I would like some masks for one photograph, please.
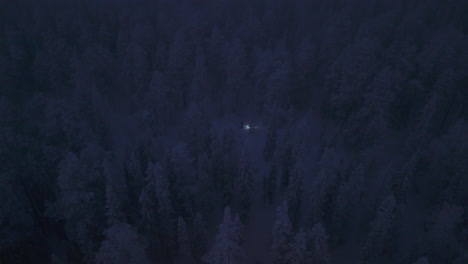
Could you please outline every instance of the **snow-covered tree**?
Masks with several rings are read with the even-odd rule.
[[[168,67],[170,72],[175,74],[179,77],[183,76],[191,65],[191,58],[192,52],[188,38],[186,33],[183,29],[179,29],[176,33],[169,49],[169,54]]]
[[[213,95],[213,91],[211,89],[206,63],[204,50],[200,43],[197,43],[196,49],[195,62],[194,68],[192,74],[191,90],[191,94],[192,102],[197,103],[202,103],[204,98],[208,95]]]
[[[311,193],[312,193],[309,199],[311,204],[311,221],[316,222],[323,221],[323,218],[327,212],[326,211],[327,208],[324,208],[324,205],[332,199],[331,194],[333,188],[337,183],[337,173],[333,170],[327,169],[323,169],[319,171],[319,172],[315,180]]]
[[[126,168],[127,176],[129,180],[129,195],[130,199],[135,200],[137,200],[142,187],[143,187],[144,183],[144,174],[141,163],[138,156],[135,152],[131,152],[126,163]]]
[[[313,72],[316,66],[317,66],[317,62],[315,56],[315,47],[310,35],[306,35],[299,44],[299,46],[295,55],[295,64],[299,79],[303,83],[299,83],[303,86],[308,79],[312,76],[310,76]]]
[[[264,112],[264,105],[266,105],[266,99],[264,96],[267,90],[267,81],[270,74],[273,69],[273,60],[274,60],[272,52],[270,49],[265,49],[262,47],[256,47],[255,56],[255,60],[253,72],[252,74],[254,78],[254,93],[255,103],[258,107],[257,108],[258,112]]]
[[[108,226],[111,226],[115,224],[123,222],[125,217],[123,213],[122,212],[122,208],[121,203],[117,197],[111,185],[111,184],[108,183],[106,189],[106,212],[107,222]]]
[[[271,126],[268,129],[266,142],[263,151],[263,155],[264,159],[268,162],[272,159],[275,153],[276,148],[277,132],[275,128]]]
[[[313,227],[310,233],[311,245],[311,257],[312,263],[323,264],[327,264],[331,262],[329,253],[328,244],[328,239],[329,237],[324,227],[321,223],[316,223]]]
[[[349,194],[351,190],[349,183],[343,180],[338,188],[336,197],[333,202],[333,209],[332,213],[330,217],[330,226],[329,231],[330,229],[331,239],[332,243],[341,241],[345,236],[345,230],[346,226],[349,222],[350,212],[351,208],[350,207]]]
[[[147,187],[151,188],[154,193],[157,200],[158,212],[162,215],[168,215],[172,214],[173,210],[170,196],[169,183],[167,177],[165,173],[159,164],[155,164],[149,163],[148,167],[146,172],[148,181],[148,186]]]
[[[292,146],[291,145],[287,145],[287,146],[282,157],[282,164],[281,183],[281,187],[285,189],[288,187],[290,178],[291,170],[295,167],[293,167],[295,163],[295,159]]]
[[[253,175],[253,168],[251,164],[250,155],[244,150],[241,156],[239,165],[240,197],[240,215],[243,221],[246,222],[249,215],[250,210],[252,201]]]
[[[345,238],[346,227],[350,225],[354,216],[359,215],[360,209],[360,205],[363,194],[364,180],[364,168],[362,165],[358,165],[351,173],[348,180],[342,180],[339,184],[337,194],[333,202],[329,231],[333,242],[337,242]]]
[[[105,224],[105,185],[101,184],[105,182],[101,168],[102,160],[102,150],[91,145],[81,151],[79,158],[72,152],[67,152],[59,165],[59,175],[57,181],[59,189],[58,198],[54,203],[50,204],[47,210],[47,215],[56,220],[64,220],[65,224],[65,230],[70,239],[78,245],[86,260],[92,259],[97,249],[97,239],[103,231]]]
[[[352,205],[356,207],[360,204],[362,199],[365,182],[365,169],[363,165],[359,164],[352,172],[349,179],[350,190],[349,191],[351,192],[349,198]]]
[[[178,253],[185,262],[186,264],[192,257],[192,252],[190,243],[189,236],[186,224],[183,218],[179,216],[178,220],[177,229],[178,252]]]
[[[416,173],[418,168],[417,168],[419,160],[419,156],[416,152],[411,155],[409,160],[405,163],[401,171],[396,173],[395,174],[392,180],[392,187],[393,193],[397,202],[406,202],[408,190],[410,186],[409,185]]]
[[[184,121],[184,135],[187,139],[187,147],[191,156],[193,157],[193,161],[195,168],[195,177],[198,177],[199,172],[200,168],[200,156],[202,153],[211,154],[211,134],[210,130],[212,126],[208,118],[207,112],[207,108],[205,106],[197,104],[192,104],[187,112],[187,115]]]
[[[220,30],[219,26],[215,25],[211,30],[208,42],[207,55],[207,61],[211,70],[213,70],[218,73],[224,71],[225,63],[227,56],[226,52],[227,44],[224,36],[223,35],[224,33]]]
[[[124,216],[123,207],[128,197],[127,183],[122,171],[121,172],[116,164],[115,159],[111,153],[106,153],[103,164],[104,175],[106,179],[106,212],[108,224],[112,224],[116,221],[118,222],[124,220]]]
[[[195,179],[195,169],[192,164],[194,163],[193,159],[190,155],[188,150],[186,144],[180,143],[173,147],[172,151],[171,151],[169,164],[173,179],[172,179],[177,185],[192,184]]]
[[[235,161],[236,157],[235,152],[235,140],[233,131],[230,129],[226,129],[223,134],[222,142],[221,163],[221,174],[221,185],[223,193],[222,192],[224,202],[223,206],[228,206],[231,202],[235,184],[237,162]]]
[[[287,262],[285,263],[304,264],[315,263],[312,259],[311,253],[308,247],[310,237],[308,233],[301,229],[294,237],[293,241],[289,245],[289,251],[286,256]]]
[[[292,237],[292,226],[289,217],[288,204],[285,200],[276,210],[276,215],[272,233],[273,237],[272,246],[272,255],[275,263],[280,264],[286,263],[287,259],[286,256],[290,249],[290,244]]]
[[[143,225],[150,238],[149,240],[151,248],[157,248],[158,243],[162,245],[163,249],[167,252],[171,250],[175,243],[175,228],[174,210],[172,206],[171,196],[167,177],[160,164],[149,163],[146,172],[146,183],[139,198],[141,219]]]
[[[271,115],[280,115],[284,116],[291,103],[292,76],[292,67],[290,61],[286,61],[278,65],[275,69],[269,76],[266,82],[266,86],[267,88],[265,96],[265,110]]]
[[[224,218],[223,223],[219,226],[218,231],[215,242],[211,249],[208,253],[203,259],[204,262],[211,264],[227,264],[244,263],[245,254],[241,244],[242,236],[242,232],[241,234],[242,227],[235,217],[232,217],[230,207],[226,207],[224,210]]]
[[[273,164],[270,169],[267,175],[266,176],[266,193],[269,204],[273,204],[275,201],[276,194],[277,190],[278,174],[278,169],[276,164]]]
[[[380,258],[386,242],[390,234],[394,219],[394,215],[396,207],[396,201],[393,195],[390,195],[385,198],[380,205],[377,211],[377,213],[373,221],[372,221],[370,230],[363,248],[363,260],[366,262],[370,262],[372,263]]]
[[[2,205],[0,208],[0,222],[5,223],[3,227],[0,230],[0,254],[12,249],[23,247],[28,240],[29,236],[34,230],[38,228],[36,224],[37,219],[34,212],[36,209],[32,203],[28,202],[28,192],[22,188],[20,184],[16,184],[15,181],[19,178],[14,175],[0,173],[0,202]]]
[[[164,125],[172,124],[174,121],[175,105],[174,107],[175,99],[164,75],[160,71],[156,71],[152,73],[150,82],[149,83],[149,87],[145,95],[144,101],[145,101],[146,110],[151,111],[152,117],[154,123],[161,126]]]
[[[248,84],[247,79],[248,68],[245,47],[243,43],[239,39],[230,44],[227,60],[226,69],[226,83],[225,85],[226,89],[225,106],[230,108],[226,110],[233,111],[241,111],[240,105],[245,106],[248,102],[247,103],[248,98],[246,94]]]
[[[419,258],[411,264],[430,264],[430,262],[429,262],[427,257],[421,257]]]
[[[333,59],[342,49],[347,43],[350,39],[352,26],[350,14],[344,11],[335,14],[332,20],[328,22],[324,28],[324,34],[320,42],[319,59]],[[322,12],[329,12],[333,8],[331,3],[327,3],[322,10]]]
[[[148,256],[146,253],[145,244],[143,240],[136,231],[135,228],[128,224],[124,223],[116,223],[105,231],[106,239],[101,243],[101,247],[96,255],[95,262],[101,264],[109,264],[113,263],[120,264],[128,263],[135,264],[139,264],[150,263]]]
[[[373,73],[378,52],[380,48],[378,42],[372,39],[358,39],[353,44],[348,46],[344,50],[334,62],[330,68],[330,72],[327,78],[328,93],[332,92],[329,104],[333,110],[336,117],[346,119],[355,111],[361,98],[362,90],[365,86],[363,84]]]
[[[204,253],[205,255],[207,248],[208,233],[206,223],[204,219],[201,214],[197,212],[194,219],[193,218],[192,227],[192,232],[191,241],[196,241],[196,243],[193,243],[193,253],[194,255],[197,259],[201,259]]]
[[[451,259],[458,254],[457,249],[461,247],[461,241],[458,234],[462,231],[461,226],[463,222],[463,210],[462,206],[444,202],[441,205],[437,206],[428,220],[429,241],[432,246],[432,253],[437,260],[441,262],[451,262]]]
[[[290,176],[289,184],[287,188],[286,193],[289,211],[290,218],[294,226],[298,226],[297,225],[300,219],[301,210],[304,190],[303,181],[303,165],[298,162],[295,166]]]
[[[308,142],[310,130],[307,120],[304,119],[297,122],[299,123],[294,127],[294,131],[291,132],[293,138],[294,152],[293,150],[294,156],[300,162],[304,162],[304,159],[307,154]]]

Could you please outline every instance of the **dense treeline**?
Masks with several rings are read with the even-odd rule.
[[[1,3],[0,14],[0,263],[261,263],[463,263],[467,262],[468,215],[467,136],[468,38],[468,5],[465,1],[343,0],[237,0],[154,0],[122,1],[21,0]],[[255,120],[260,126],[250,134],[239,127],[239,122]]]

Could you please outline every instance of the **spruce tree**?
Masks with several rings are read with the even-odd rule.
[[[287,263],[287,259],[286,256],[290,249],[290,244],[292,237],[292,226],[289,217],[288,204],[285,200],[276,210],[276,215],[272,233],[273,237],[272,246],[272,254],[275,264],[280,264]]]

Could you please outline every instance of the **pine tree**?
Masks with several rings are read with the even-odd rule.
[[[361,109],[362,115],[367,117],[366,123],[367,127],[364,133],[364,142],[362,142],[363,146],[367,148],[373,146],[377,142],[379,142],[381,138],[385,136],[388,130],[390,117],[390,109],[395,97],[394,93],[395,93],[396,79],[395,75],[387,66],[375,76],[370,89],[364,96],[364,109]],[[362,122],[355,126],[362,126]]]
[[[255,103],[257,106],[258,112],[262,112],[265,110],[264,107],[266,104],[264,93],[265,94],[267,90],[267,83],[268,77],[272,70],[273,60],[274,60],[273,55],[270,49],[266,49],[266,50],[262,47],[256,47],[256,57],[253,74],[253,77],[255,81],[254,86],[254,93]]]
[[[209,64],[210,70],[215,72],[219,74],[219,78],[224,75],[220,73],[224,71],[227,54],[226,53],[226,41],[220,30],[219,26],[215,26],[211,31],[210,37],[208,42],[207,55],[208,58],[207,61]]]
[[[417,129],[412,134],[414,147],[418,147],[427,143],[430,139],[435,130],[434,126],[435,122],[434,121],[441,110],[442,106],[442,100],[441,91],[437,90],[434,90],[420,111],[417,125]]]
[[[275,202],[275,197],[277,188],[278,174],[278,169],[276,164],[273,164],[271,167],[269,172],[267,176],[266,189],[268,201],[271,205],[272,204]]]
[[[285,200],[276,210],[276,216],[274,225],[273,229],[272,254],[274,261],[274,263],[279,264],[287,263],[286,255],[290,249],[290,244],[292,237],[292,228],[291,223],[289,219],[288,205]]]
[[[125,200],[121,197],[128,197],[127,192],[127,185],[123,173],[116,168],[116,163],[112,154],[110,153],[106,153],[103,163],[104,175],[106,179],[106,214],[109,227],[116,222],[120,222],[125,220],[125,216],[123,211]]]
[[[0,173],[0,202],[2,205],[0,208],[0,221],[7,224],[3,225],[0,232],[0,251],[3,254],[12,248],[25,246],[30,240],[30,234],[33,234],[35,230],[39,229],[40,225],[40,219],[37,215],[37,209],[33,202],[27,203],[28,192],[20,185],[16,181],[20,178],[17,174]]]
[[[196,259],[201,259],[203,255],[206,252],[207,248],[208,233],[206,223],[205,221],[199,212],[197,212],[194,219],[193,218],[192,226],[193,226],[192,230],[193,230],[192,234],[191,241],[195,241],[197,242],[193,244],[193,252]]]
[[[186,264],[192,257],[192,251],[191,249],[189,237],[186,224],[183,218],[179,216],[178,220],[177,229],[178,251],[178,253],[184,260]]]
[[[271,126],[268,129],[266,142],[263,151],[263,156],[266,161],[269,162],[271,161],[275,153],[276,148],[277,132],[275,128]]]
[[[156,71],[151,75],[151,79],[149,83],[149,87],[147,91],[144,99],[147,110],[151,111],[152,117],[156,127],[156,125],[162,126],[166,126],[174,122],[174,118],[175,109],[174,105],[175,103],[175,99],[170,89],[164,74],[158,71]]]
[[[81,151],[79,159],[73,152],[67,153],[59,165],[59,175],[57,179],[57,184],[59,188],[58,196],[56,201],[48,206],[47,215],[56,220],[65,222],[65,231],[70,240],[77,244],[86,261],[90,261],[94,256],[98,246],[97,242],[105,227],[105,185],[101,185],[105,182],[101,168],[102,162],[102,150],[91,145]]]
[[[294,237],[293,241],[290,243],[289,247],[290,247],[289,251],[286,256],[287,261],[286,262],[286,263],[297,264],[307,264],[314,263],[316,262],[312,262],[310,249],[309,251],[308,247],[309,237],[310,237],[308,233],[301,229]]]
[[[265,96],[265,110],[271,115],[277,115],[282,116],[284,119],[287,111],[291,104],[292,70],[291,63],[288,61],[286,61],[276,66],[276,68],[269,76],[266,83],[267,90]]]
[[[285,150],[282,160],[282,169],[281,182],[281,186],[284,190],[288,187],[290,178],[291,169],[293,169],[294,164],[294,160],[292,146],[288,145]]]
[[[344,180],[340,181],[336,197],[333,202],[330,224],[330,229],[331,240],[334,242],[342,242],[345,236],[346,228],[350,223],[352,218],[359,213],[361,200],[363,195],[364,175],[364,168],[362,165],[358,165],[352,172],[348,180]]]
[[[421,257],[419,258],[414,262],[411,264],[429,264],[428,258],[426,257]]]
[[[117,197],[110,184],[108,182],[106,189],[106,210],[107,222],[108,226],[111,226],[115,224],[124,222],[125,218],[123,213],[122,212],[121,204]]]
[[[464,220],[463,219],[464,210],[462,206],[445,202],[437,206],[428,219],[428,225],[429,237],[432,247],[431,253],[436,261],[434,262],[446,263],[450,263],[453,256],[457,255],[457,248],[461,248],[461,241],[456,237],[462,232],[461,226]]]
[[[406,202],[406,198],[410,182],[416,172],[419,159],[419,155],[415,151],[411,156],[408,162],[407,161],[400,173],[396,172],[392,180],[392,187],[393,193],[397,202]]]
[[[226,91],[225,104],[228,108],[228,110],[236,112],[241,111],[240,106],[246,106],[250,102],[244,102],[249,98],[246,94],[248,68],[247,61],[246,53],[244,44],[239,40],[235,40],[230,46],[227,59],[226,70]]]
[[[169,161],[171,169],[171,173],[173,173],[171,179],[180,187],[184,186],[184,185],[193,183],[194,178],[195,174],[195,168],[193,167],[194,161],[189,152],[185,143],[179,143],[173,147],[171,152]]]
[[[170,252],[175,244],[174,224],[175,224],[174,214],[168,180],[165,173],[159,164],[154,164],[150,162],[146,171],[146,184],[142,191],[139,201],[141,208],[140,213],[142,217],[142,222],[150,236],[151,248],[158,248],[158,242],[162,244],[165,253]]]
[[[306,82],[310,77],[314,70],[317,65],[315,58],[315,48],[310,36],[311,35],[305,36],[299,45],[296,53],[295,60],[295,65],[297,69],[298,75],[300,82]],[[303,87],[304,83],[300,86]]]
[[[235,159],[234,152],[234,146],[235,142],[233,132],[231,129],[226,129],[224,132],[222,142],[222,153],[221,159],[222,165],[222,172],[221,185],[223,193],[222,192],[223,198],[223,206],[228,206],[231,202],[234,189],[235,182],[235,178],[236,164],[234,160]]]
[[[309,136],[309,126],[306,120],[307,119],[303,119],[298,122],[291,134],[293,135],[293,143],[294,149],[293,153],[297,160],[303,162],[304,157],[308,154],[306,152],[308,147],[307,143]]]
[[[239,244],[243,244],[245,239],[244,232],[244,226],[241,221],[239,214],[236,214],[233,218],[233,229],[235,234],[236,240]]]
[[[244,257],[244,252],[242,248],[241,243],[242,238],[241,233],[242,227],[239,222],[234,219],[231,215],[230,207],[226,207],[224,210],[224,218],[223,222],[219,227],[215,242],[211,249],[208,253],[203,259],[204,262],[211,264],[228,264],[243,263]]]
[[[127,175],[129,182],[129,195],[131,200],[137,200],[142,188],[144,184],[144,175],[141,163],[136,153],[135,152],[131,152],[129,157],[126,163],[126,169]]]
[[[195,103],[202,103],[203,99],[207,96],[213,96],[213,91],[211,89],[210,84],[208,79],[209,77],[207,70],[205,58],[205,54],[202,47],[200,43],[197,43],[196,50],[195,60],[195,64],[192,75],[191,90],[191,101]]]
[[[330,201],[333,188],[336,184],[337,180],[337,173],[333,170],[327,169],[323,169],[319,171],[319,172],[314,183],[311,200],[311,207],[312,215],[311,217],[313,222],[319,222],[323,221],[324,216],[328,213],[324,205]]]
[[[314,225],[310,233],[310,237],[312,246],[311,255],[312,263],[321,264],[326,264],[330,263],[330,259],[328,245],[328,235],[323,225],[319,222]]]
[[[350,185],[347,181],[342,181],[338,189],[337,195],[333,203],[333,209],[330,221],[330,227],[331,239],[333,243],[340,242],[344,239],[345,235],[346,226],[348,223],[349,215],[351,210],[350,205],[351,201],[349,201]]]
[[[210,131],[211,127],[211,124],[208,119],[206,109],[203,105],[196,104],[192,104],[189,108],[184,124],[184,134],[187,139],[187,147],[191,156],[195,159],[193,161],[195,168],[195,177],[197,178],[199,173],[200,155],[204,154],[202,153],[210,154],[211,150],[211,135]]]
[[[291,174],[289,184],[286,193],[288,204],[290,218],[293,224],[293,226],[297,226],[300,219],[300,213],[302,205],[303,193],[304,193],[302,164],[297,163],[294,168]]]
[[[369,233],[365,244],[363,248],[363,259],[366,263],[368,262],[372,263],[378,260],[383,250],[391,228],[393,223],[394,214],[396,207],[396,200],[392,194],[384,199],[377,210],[377,214],[371,224],[371,228]]]
[[[115,263],[120,264],[128,263],[133,264],[140,264],[150,263],[149,259],[145,251],[145,246],[142,239],[131,225],[124,223],[116,223],[105,231],[106,239],[101,243],[101,247],[96,255],[95,262],[101,264]]]
[[[245,224],[247,220],[251,206],[252,200],[253,169],[251,164],[250,157],[245,150],[241,156],[239,173],[240,187],[240,205],[241,209],[240,215]]]
[[[172,214],[173,210],[172,205],[168,179],[165,173],[159,164],[154,164],[150,163],[146,172],[150,182],[151,187],[154,188],[155,196],[157,200],[159,214],[167,216]]]
[[[361,99],[362,89],[365,87],[364,82],[373,74],[375,66],[377,55],[380,47],[377,41],[370,39],[358,39],[351,45],[347,46],[337,59],[334,62],[330,68],[330,72],[327,78],[327,87],[329,91],[333,91],[330,97],[329,105],[332,109],[336,118],[347,119],[356,109]]]
[[[353,171],[349,179],[350,191],[353,191],[350,195],[350,203],[352,204],[353,208],[356,208],[362,201],[363,192],[365,181],[365,169],[363,165],[359,164]]]
[[[190,44],[185,33],[183,29],[179,29],[176,33],[172,43],[169,49],[169,55],[168,68],[170,72],[178,77],[183,77],[186,72],[190,66],[191,55],[191,49]]]
[[[135,42],[131,42],[127,49],[128,49],[127,54],[128,58],[127,58],[130,62],[129,66],[131,67],[131,73],[133,78],[133,83],[140,92],[144,90],[148,84],[151,72],[150,71],[151,67],[151,63],[149,57],[148,51],[140,44]]]

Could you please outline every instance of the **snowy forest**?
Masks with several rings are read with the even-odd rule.
[[[0,3],[0,263],[197,264],[468,264],[468,130],[466,125],[468,94],[468,1],[426,0],[206,0],[14,0]]]

